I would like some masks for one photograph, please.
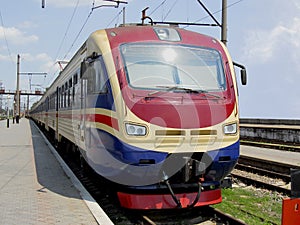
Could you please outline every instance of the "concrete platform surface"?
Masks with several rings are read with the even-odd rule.
[[[296,152],[285,151],[277,150],[278,149],[263,148],[252,146],[241,145],[240,151],[240,155],[242,155],[250,157],[263,159],[265,160],[277,162],[286,164],[299,167],[300,165],[300,153]]]
[[[0,224],[10,225],[13,224],[94,224],[99,224],[89,208],[87,203],[82,198],[80,190],[77,190],[56,159],[41,135],[32,122],[22,117],[19,124],[10,124],[9,128],[6,127],[6,121],[0,121]]]

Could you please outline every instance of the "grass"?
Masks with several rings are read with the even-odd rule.
[[[220,204],[214,206],[214,207],[239,219],[243,221],[249,225],[258,225],[281,224],[282,197],[275,193],[267,191],[257,190],[253,188],[234,188],[230,189],[222,189],[223,202]]]

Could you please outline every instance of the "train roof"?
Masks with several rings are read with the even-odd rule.
[[[70,70],[74,70],[74,66],[78,67],[83,59],[93,52],[89,52],[88,47],[90,45],[97,45],[101,42],[100,37],[105,33],[108,39],[111,49],[116,48],[122,43],[135,42],[163,42],[173,44],[202,45],[206,47],[216,48],[222,50],[223,50],[223,46],[220,41],[212,37],[192,31],[187,30],[173,25],[154,25],[130,24],[126,24],[118,27],[97,30],[90,34],[86,41],[85,41],[77,51],[63,70],[59,74],[50,86],[46,91],[44,95],[40,100],[38,104],[35,105],[35,107],[39,105],[46,97],[53,93],[56,89],[54,84],[58,82],[65,83],[64,79],[65,74],[68,74]]]

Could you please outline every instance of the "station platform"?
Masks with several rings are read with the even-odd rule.
[[[277,149],[265,148],[250,146],[245,145],[241,145],[240,150],[240,155],[242,156],[246,156],[254,158],[258,158],[279,163],[283,163],[291,166],[291,168],[295,167],[299,168],[300,166],[300,153],[298,152],[294,152],[278,150]]]
[[[44,139],[42,135],[32,122],[22,117],[19,124],[14,124],[10,120],[10,127],[7,129],[7,120],[0,121],[0,224],[5,224],[9,225],[16,224],[92,224],[113,224],[99,206],[81,185],[75,182],[80,182],[62,168],[65,166],[59,161],[51,149],[52,148]]]

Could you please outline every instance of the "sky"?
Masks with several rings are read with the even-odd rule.
[[[45,0],[45,8],[41,8],[42,0],[5,1],[0,0],[0,82],[6,90],[16,90],[17,54],[21,56],[20,67],[20,72],[25,74],[20,77],[20,84],[21,90],[27,90],[44,89],[49,86],[58,74],[59,70],[57,60],[69,60],[72,56],[93,31],[116,26],[123,22],[122,10],[124,6],[126,23],[140,23],[141,11],[149,6],[147,13],[155,21],[173,21],[207,23],[214,23],[196,0],[127,0],[128,4],[120,4],[118,8],[114,7],[102,7],[92,10],[92,3],[95,7],[103,4],[103,0]],[[300,0],[294,0],[286,1],[274,0],[228,0],[228,48],[233,60],[247,67],[248,83],[245,87],[241,85],[239,71],[237,71],[239,94],[240,118],[247,118],[300,119],[300,16]],[[221,0],[201,0],[221,24]],[[209,35],[220,39],[220,29],[216,27],[202,27],[191,26],[183,28]],[[47,73],[47,77],[43,75],[30,76],[25,73]],[[37,101],[37,97],[31,97],[31,103]],[[22,96],[21,101],[27,100]],[[4,100],[2,106],[6,105]]]

